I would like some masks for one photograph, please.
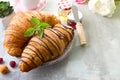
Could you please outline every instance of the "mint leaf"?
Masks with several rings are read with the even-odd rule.
[[[38,31],[42,28],[38,27],[33,28],[37,31]]]
[[[42,28],[47,28],[51,26],[47,23],[43,22],[42,22],[40,24]]]
[[[41,38],[42,38],[44,30],[40,29],[38,32],[38,36]]]
[[[24,34],[25,37],[29,37],[33,35],[35,31],[34,28],[31,28],[27,29],[27,30]]]
[[[40,24],[40,23],[39,19],[33,17],[29,20],[36,26]]]
[[[44,29],[50,27],[50,25],[49,24],[44,22],[40,22],[39,19],[33,17],[29,20],[34,24],[34,28],[28,28],[26,32],[24,34],[25,37],[29,37],[33,35],[35,32],[36,30],[38,32],[38,36],[41,37],[43,36]]]

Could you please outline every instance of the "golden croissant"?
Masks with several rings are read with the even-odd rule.
[[[74,33],[72,28],[70,28],[63,26],[59,24],[56,25],[52,28],[48,28],[44,30],[44,34],[42,38],[39,38],[37,35],[32,37],[29,42],[28,44],[23,51],[20,62],[19,63],[19,67],[21,71],[26,72],[27,72],[43,64],[44,63],[57,58],[57,57],[61,56],[65,48],[68,44],[73,39]]]
[[[59,19],[53,15],[45,12],[37,11],[29,11],[25,12],[20,12],[16,13],[16,14],[13,18],[11,22],[5,32],[4,45],[5,48],[10,55],[15,56],[21,56],[20,62],[19,63],[19,67],[22,72],[27,72],[37,67],[42,65],[47,62],[55,59],[59,57],[63,54],[63,52],[68,44],[72,41],[74,34],[74,30],[70,27],[61,25]],[[34,36],[30,37],[24,37],[24,34],[27,29],[31,27],[33,27],[33,25],[30,21],[31,16],[32,17],[38,18],[41,21],[50,24],[51,28],[48,28],[44,29],[43,37],[41,39],[37,34],[37,32]]]
[[[30,21],[30,18],[33,17],[37,18],[41,21],[49,23],[52,27],[53,26],[58,23],[61,22],[53,15],[45,12],[39,11],[28,11],[26,12],[20,12],[16,13],[9,25],[5,32],[4,45],[5,48],[10,55],[15,56],[21,56],[21,54],[23,50],[30,38],[31,37],[24,37],[23,33],[24,35],[24,33],[28,28],[33,26]]]

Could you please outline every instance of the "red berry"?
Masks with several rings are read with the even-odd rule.
[[[68,25],[72,27],[74,29],[76,29],[76,24],[73,20],[69,20],[68,18],[67,25]]]
[[[10,61],[10,66],[14,68],[16,66],[16,62],[14,61]]]
[[[0,58],[0,63],[3,63],[3,58]]]

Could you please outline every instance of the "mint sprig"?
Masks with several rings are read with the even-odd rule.
[[[50,27],[50,25],[48,23],[44,22],[40,22],[39,19],[32,17],[30,20],[30,21],[34,26],[35,27],[28,28],[24,34],[25,37],[29,37],[34,35],[35,32],[37,32],[38,36],[41,37],[43,36],[44,29]]]

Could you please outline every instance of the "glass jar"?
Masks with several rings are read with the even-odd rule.
[[[68,14],[72,11],[70,10],[60,10],[58,16],[61,21],[66,22],[67,22],[68,18]]]
[[[72,5],[70,1],[68,0],[60,0],[60,2],[58,4],[59,8],[58,9],[58,16],[61,21],[66,22],[67,22],[68,16],[68,15],[71,11],[71,7]]]

